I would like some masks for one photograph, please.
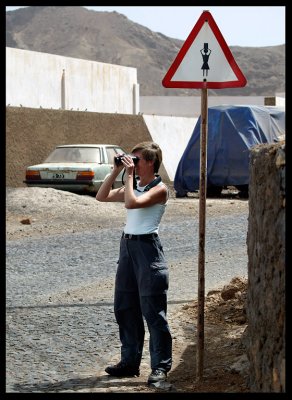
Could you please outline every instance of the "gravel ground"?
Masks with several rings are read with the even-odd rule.
[[[6,296],[7,300],[6,365],[6,392],[119,392],[133,390],[127,386],[131,381],[124,382],[125,387],[104,372],[105,365],[118,360],[119,350],[118,332],[113,313],[113,286],[119,247],[119,240],[124,222],[125,212],[122,204],[112,203],[98,203],[93,197],[83,196],[51,189],[27,188],[6,188]],[[180,323],[176,316],[182,307],[197,297],[198,218],[199,206],[197,197],[175,199],[172,195],[161,225],[160,235],[170,269],[169,308],[169,322],[174,337],[183,341]],[[246,244],[248,201],[235,198],[207,199],[205,263],[205,291],[220,287],[236,276],[247,277],[247,259]],[[143,391],[149,370],[149,354],[146,342],[141,368],[144,372],[141,376],[144,380],[134,390]],[[179,365],[179,359],[175,359],[174,365]]]

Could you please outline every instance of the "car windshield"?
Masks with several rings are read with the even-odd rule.
[[[85,163],[89,162],[94,163],[101,163],[100,148],[72,147],[61,147],[56,149],[45,159],[44,163],[66,162],[70,162]]]

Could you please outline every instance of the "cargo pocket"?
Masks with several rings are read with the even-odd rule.
[[[150,265],[150,293],[153,294],[161,294],[166,293],[167,290],[169,285],[169,273],[168,268],[165,262],[155,262]]]

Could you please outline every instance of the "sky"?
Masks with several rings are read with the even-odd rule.
[[[130,20],[146,27],[155,32],[159,32],[169,37],[182,40],[186,40],[204,10],[206,10],[210,12],[226,42],[228,46],[259,47],[272,46],[285,44],[285,20],[286,6],[280,6],[187,6],[83,6],[91,10],[100,11],[115,11],[126,16]],[[11,11],[22,7],[10,6],[6,6],[6,11]]]

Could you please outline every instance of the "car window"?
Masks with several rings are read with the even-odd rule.
[[[117,147],[111,147],[106,149],[108,161],[109,164],[113,164],[114,162],[114,157],[117,155],[115,154],[125,153],[121,148]]]
[[[48,163],[61,162],[76,162],[85,163],[87,162],[100,163],[101,159],[100,148],[89,148],[71,147],[69,148],[57,148],[48,156],[44,162]]]

